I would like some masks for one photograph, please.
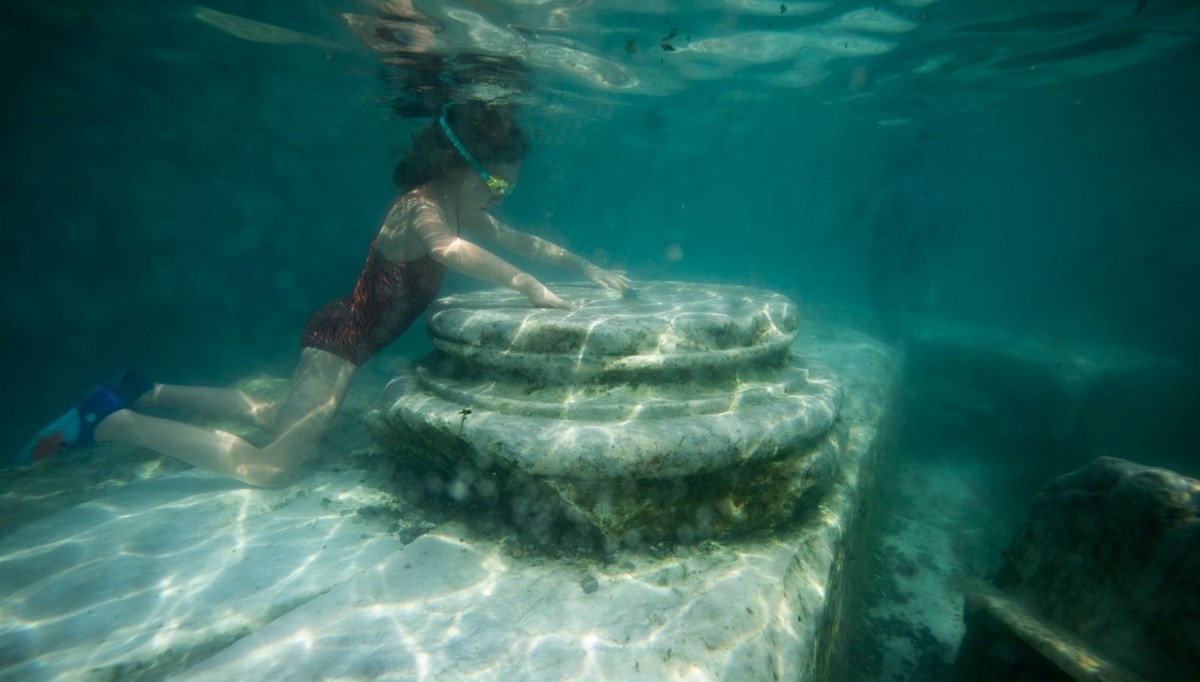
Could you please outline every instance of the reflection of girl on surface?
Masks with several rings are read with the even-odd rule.
[[[631,283],[621,272],[604,270],[553,244],[507,226],[487,213],[487,209],[510,193],[528,144],[507,108],[469,102],[450,107],[415,137],[413,150],[396,168],[395,181],[403,193],[390,207],[367,254],[366,261],[352,295],[323,307],[312,316],[302,337],[303,351],[285,400],[277,404],[258,401],[240,390],[153,384],[133,372],[95,389],[76,407],[38,435],[25,451],[25,461],[44,459],[64,449],[97,441],[117,441],[155,450],[257,486],[282,485],[309,458],[337,412],[357,367],[405,331],[435,297],[446,269],[521,292],[537,307],[572,307],[535,278],[459,235],[464,229],[521,255],[581,273],[601,286],[625,290]],[[259,448],[230,433],[141,414],[131,409],[177,409],[242,420],[276,434],[267,446]]]

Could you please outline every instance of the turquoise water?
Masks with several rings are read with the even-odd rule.
[[[1200,8],[1188,0],[1138,2],[905,0],[886,2],[419,2],[385,28],[377,24],[381,3],[288,1],[210,3],[105,1],[5,3],[0,12],[5,92],[0,192],[7,219],[0,233],[0,343],[8,359],[0,374],[10,393],[0,420],[0,453],[13,452],[30,433],[121,367],[134,366],[157,380],[223,385],[250,374],[287,375],[296,357],[300,329],[315,307],[347,293],[393,190],[390,171],[425,118],[393,115],[430,105],[425,95],[455,83],[474,96],[512,98],[534,143],[515,194],[497,212],[507,221],[644,280],[672,279],[750,284],[782,292],[799,302],[808,320],[853,327],[903,349],[926,319],[1032,340],[1067,359],[1078,349],[1118,346],[1178,363],[1178,376],[1193,376],[1200,358],[1200,19]],[[910,359],[903,446],[911,453],[947,453],[968,440],[993,463],[1026,446],[1020,465],[988,479],[1012,491],[996,497],[1018,511],[1040,484],[1101,453],[1200,473],[1187,422],[1199,402],[1194,385],[1131,401],[1132,437],[1091,428],[1088,444],[1047,466],[1035,466],[1065,427],[1040,407],[1059,399],[1054,389],[996,370],[982,374],[988,406],[939,390],[939,379],[959,365],[917,352]],[[414,327],[375,363],[419,356],[429,349],[423,330]],[[1130,401],[1116,385],[1098,399],[1097,414],[1112,414]],[[402,52],[368,38],[382,27],[409,47]],[[499,65],[481,71],[450,55],[482,55]],[[548,282],[563,275],[534,268]]]
[[[446,26],[435,49],[504,52],[529,69],[524,118],[536,144],[503,217],[590,255],[602,254],[637,278],[710,279],[766,285],[841,319],[894,338],[903,314],[947,316],[1065,338],[1126,342],[1195,359],[1200,323],[1185,310],[1198,299],[1198,160],[1197,17],[1189,2],[1110,3],[910,2],[898,4],[788,3],[746,2],[670,3],[430,3],[430,24]],[[113,2],[4,4],[4,199],[9,219],[2,233],[5,384],[16,387],[4,417],[0,443],[9,451],[29,429],[125,363],[180,381],[222,381],[263,369],[287,370],[309,310],[347,291],[390,193],[389,172],[417,122],[390,117],[387,89],[377,76],[380,54],[355,37],[338,13],[371,14],[368,5],[299,2],[215,5],[210,9],[296,32],[246,39],[199,18],[194,4]],[[396,346],[403,351],[423,343],[417,332]]]

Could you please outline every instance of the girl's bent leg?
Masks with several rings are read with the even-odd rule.
[[[96,441],[117,441],[151,449],[204,469],[228,476],[252,485],[270,487],[282,484],[303,461],[312,447],[301,443],[291,443],[298,449],[274,448],[258,448],[239,437],[224,431],[140,414],[129,410],[122,410],[112,414],[96,427]]]
[[[344,398],[357,367],[351,362],[325,351],[311,348],[305,348],[291,379],[288,395],[277,407],[275,416],[277,433],[282,439],[290,430],[315,428],[314,422],[322,423],[322,429],[328,426]]]
[[[276,438],[267,446],[259,448],[239,437],[224,431],[139,414],[130,410],[121,410],[113,413],[97,425],[95,436],[100,441],[115,440],[149,448],[205,469],[226,475],[250,484],[269,487],[285,483],[313,453],[322,435],[327,431],[343,400],[356,368],[352,363],[324,351],[306,349],[297,368],[288,397],[278,409]],[[220,401],[230,396],[215,396]],[[169,387],[192,390],[187,387]]]
[[[238,389],[162,384],[155,384],[153,389],[144,394],[132,407],[139,409],[162,409],[186,411],[217,417],[234,419],[256,427],[270,430],[274,427],[275,403],[256,399]]]

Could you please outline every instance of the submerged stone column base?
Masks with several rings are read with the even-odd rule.
[[[429,333],[436,350],[393,384],[398,397],[382,411],[374,430],[375,439],[406,469],[416,471],[428,491],[463,504],[484,504],[500,508],[535,538],[547,541],[569,524],[584,534],[599,534],[609,546],[665,539],[689,542],[742,529],[775,525],[789,519],[837,477],[841,436],[834,430],[843,392],[835,374],[790,347],[800,326],[795,304],[773,292],[738,286],[657,282],[643,284],[634,298],[579,285],[558,285],[555,290],[584,304],[576,311],[532,309],[523,297],[505,289],[442,298],[429,311]]]

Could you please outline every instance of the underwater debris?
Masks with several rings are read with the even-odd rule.
[[[591,594],[595,592],[599,589],[599,585],[598,581],[594,576],[588,575],[583,578],[580,582],[580,586],[585,594]]]
[[[625,42],[623,48],[626,53],[633,54],[637,54],[637,45],[635,39],[630,39]]]
[[[668,35],[660,39],[660,46],[664,51],[671,52],[675,51],[677,49],[667,41],[669,41],[677,36],[677,29],[673,27],[670,30]]]

